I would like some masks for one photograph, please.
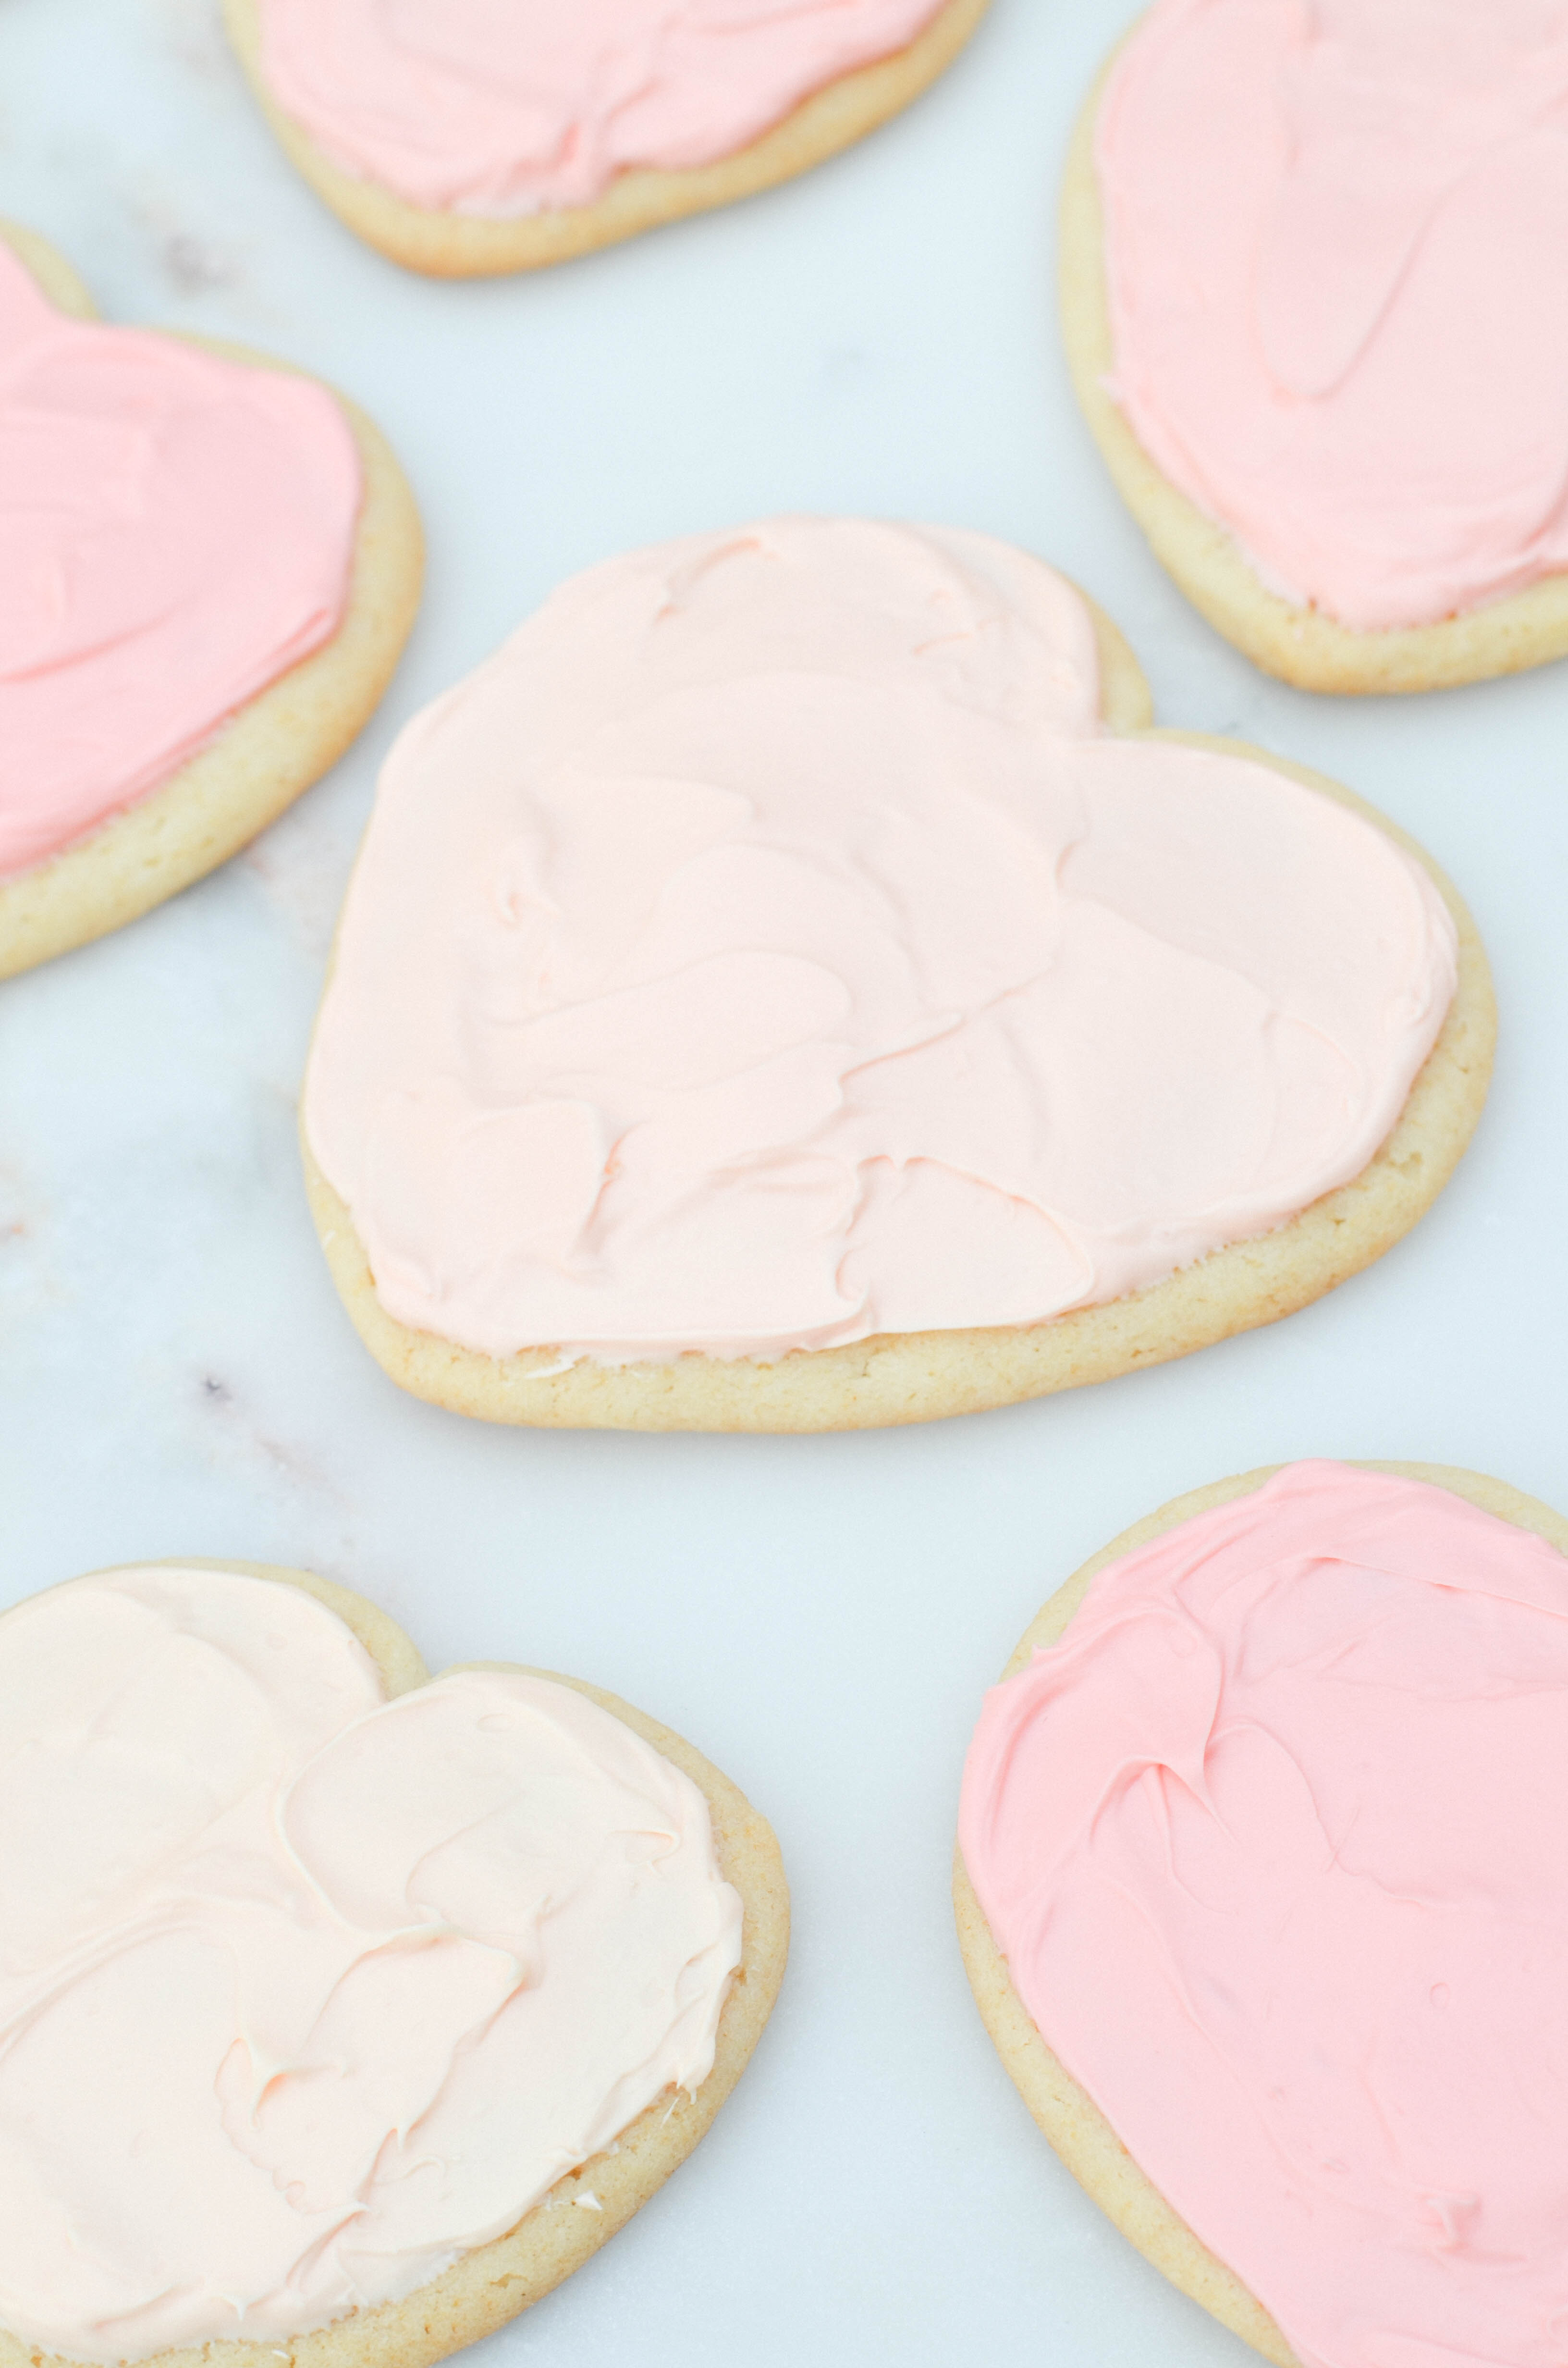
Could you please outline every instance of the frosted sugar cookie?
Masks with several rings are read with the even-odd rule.
[[[1165,1359],[1298,1308],[1379,1255],[1426,1209],[1460,1156],[1484,1099],[1494,1026],[1486,962],[1467,915],[1422,855],[1346,792],[1255,751],[1149,731],[1146,687],[1121,640],[1067,582],[1020,551],[972,533],[797,518],[686,541],[608,563],[565,585],[488,663],[410,724],[391,754],[344,912],[302,1098],[307,1173],[322,1240],[354,1322],[392,1377],[422,1396],[493,1420],[647,1428],[808,1429],[911,1421],[1008,1402]]]
[[[752,194],[808,170],[902,110],[944,71],[977,28],[988,0],[771,0],[767,6],[704,0],[223,0],[230,33],[272,128],[294,165],[354,232],[403,266],[444,278],[507,273],[560,262],[667,222]]]
[[[372,712],[400,655],[417,603],[423,546],[413,498],[384,438],[356,406],[287,366],[208,340],[100,324],[76,275],[35,234],[0,223],[0,978],[104,934],[190,884],[243,847],[334,762]]]
[[[1560,2343],[1568,2291],[1562,2237],[1568,2169],[1562,2019],[1568,1964],[1568,1855],[1556,1806],[1568,1782],[1568,1520],[1495,1480],[1441,1467],[1315,1463],[1229,1479],[1167,1506],[1097,1555],[1045,1607],[986,1702],[965,1770],[955,1896],[966,1964],[988,2029],[1037,2122],[1075,2177],[1159,2269],[1282,2368],[1434,2368],[1458,2361],[1544,2368]]]
[[[1568,652],[1568,292],[1559,263],[1568,232],[1568,6],[1563,0],[1503,0],[1415,8],[1395,0],[1158,0],[1113,58],[1082,116],[1068,165],[1062,216],[1062,300],[1066,345],[1080,400],[1111,472],[1161,561],[1212,624],[1267,671],[1306,688],[1336,692],[1412,691],[1513,672]]]
[[[743,2068],[774,2001],[788,1944],[788,1896],[772,1832],[727,1779],[669,1731],[593,1687],[504,1664],[469,1665],[430,1679],[412,1644],[370,1603],[327,1581],[256,1565],[172,1564],[108,1571],[32,1597],[0,1621],[0,2363],[174,2362],[212,2343],[229,2368],[422,2367],[491,2331],[552,2288],[628,2219],[693,2148]]]

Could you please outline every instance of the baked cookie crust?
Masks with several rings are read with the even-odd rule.
[[[0,978],[12,975],[119,928],[204,876],[247,844],[332,766],[362,729],[387,688],[414,621],[423,575],[423,536],[415,499],[392,450],[370,417],[332,389],[354,434],[364,480],[348,602],[337,631],[326,644],[282,674],[237,711],[207,744],[161,783],[61,852],[0,884]],[[70,265],[36,233],[0,220],[0,233],[57,308],[80,318],[97,317],[85,287]],[[289,365],[234,343],[158,331],[252,367],[289,372]]]
[[[953,1888],[956,1920],[964,1964],[983,2019],[1011,2078],[1051,2146],[1089,2196],[1165,2277],[1279,2368],[1300,2368],[1295,2356],[1271,2316],[1242,2283],[1194,2234],[1140,2169],[1098,2108],[1054,2055],[1019,1999],[974,1893],[960,1850],[955,1850]],[[1260,1488],[1280,1466],[1230,1476],[1172,1501],[1131,1528],[1090,1559],[1053,1595],[1026,1632],[1002,1675],[1004,1680],[1027,1666],[1035,1652],[1060,1641],[1094,1578],[1107,1565],[1205,1511]],[[1444,1465],[1374,1461],[1354,1466],[1441,1487],[1568,1553],[1568,1519],[1495,1478]]]
[[[729,204],[800,175],[859,140],[908,106],[946,70],[976,30],[990,0],[949,0],[926,30],[900,52],[841,77],[806,99],[770,131],[732,155],[698,168],[627,170],[595,203],[517,218],[494,218],[416,207],[381,184],[354,176],[335,163],[275,102],[262,69],[258,0],[222,0],[230,37],[273,132],[296,169],[351,230],[389,258],[411,269],[441,279],[494,276],[541,268],[630,238],[667,222]]]
[[[702,2137],[747,2063],[777,1997],[788,1952],[790,1904],[773,1830],[733,1782],[680,1736],[608,1692],[553,1671],[524,1670],[571,1688],[624,1724],[693,1780],[709,1803],[720,1870],[741,1896],[744,1907],[742,1960],[720,2018],[713,2068],[695,2095],[675,2090],[658,2098],[606,2149],[561,2180],[508,2234],[473,2250],[404,2300],[361,2310],[279,2347],[263,2342],[219,2341],[152,2354],[139,2368],[276,2368],[280,2357],[296,2368],[422,2368],[499,2328],[573,2273],[649,2199]],[[304,1589],[341,1618],[374,1659],[391,1699],[413,1691],[432,1675],[413,1643],[381,1608],[351,1590],[310,1573],[248,1562],[176,1560],[153,1565],[237,1572]],[[78,2363],[36,2350],[0,2327],[0,2368],[78,2368]],[[600,2209],[567,2209],[583,2192],[592,2192]],[[516,1663],[459,1665],[517,1670]]]
[[[1353,630],[1312,608],[1297,607],[1266,586],[1229,529],[1210,518],[1159,471],[1106,389],[1115,363],[1105,263],[1105,224],[1094,153],[1099,108],[1117,53],[1113,51],[1079,115],[1069,150],[1060,212],[1060,313],[1069,368],[1080,405],[1110,473],[1157,558],[1208,622],[1263,670],[1301,689],[1340,694],[1381,694],[1448,688],[1525,670],[1568,655],[1568,575],[1549,576],[1516,594],[1430,624],[1379,631]]]
[[[883,1335],[846,1346],[796,1351],[772,1364],[687,1354],[666,1363],[562,1365],[559,1351],[540,1348],[497,1359],[402,1325],[382,1308],[353,1217],[301,1136],[310,1203],[333,1277],[359,1336],[393,1381],[417,1396],[481,1419],[537,1427],[801,1432],[892,1426],[974,1412],[1096,1382],[1171,1359],[1293,1313],[1369,1264],[1403,1236],[1434,1201],[1468,1144],[1486,1096],[1496,1033],[1489,963],[1468,910],[1426,851],[1360,799],[1321,776],[1243,744],[1152,728],[1149,689],[1120,632],[1091,601],[1099,645],[1102,713],[1114,732],[1245,755],[1363,814],[1424,864],[1448,904],[1459,931],[1459,982],[1447,1019],[1392,1133],[1365,1170],[1274,1232],[1229,1246],[1144,1291],[1028,1326]]]

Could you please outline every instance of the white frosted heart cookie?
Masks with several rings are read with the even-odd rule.
[[[1468,1140],[1486,1090],[1494,1025],[1486,963],[1467,915],[1422,855],[1347,793],[1254,751],[1148,731],[1147,689],[1121,640],[1066,582],[1027,554],[977,534],[786,518],[630,555],[569,582],[487,664],[410,724],[391,754],[346,905],[301,1111],[312,1205],[335,1277],[363,1338],[394,1379],[425,1397],[493,1420],[647,1428],[809,1429],[926,1419],[1037,1395],[1173,1356],[1295,1309],[1377,1257],[1428,1207]]]
[[[258,1565],[172,1564],[104,1572],[33,1597],[0,1619],[0,2364],[192,2360],[264,2368],[282,2354],[301,2368],[422,2367],[504,2324],[578,2266],[649,2197],[697,2143],[744,2066],[775,1999],[788,1944],[789,1900],[773,1833],[727,1779],[672,1733],[591,1686],[495,1663],[428,1675],[410,1641],[370,1603],[326,1581]]]
[[[545,267],[753,194],[812,168],[904,108],[947,68],[978,26],[989,0],[778,0],[766,9],[737,11],[723,0],[574,0],[574,5],[496,8],[490,0],[426,0],[393,12],[381,0],[223,0],[229,31],[273,131],[299,171],[356,233],[403,266],[443,278],[505,273]]]
[[[0,978],[117,928],[202,876],[249,841],[335,760],[368,719],[391,677],[417,607],[423,544],[414,500],[389,446],[358,407],[286,365],[203,339],[100,324],[75,273],[35,234],[0,223]]]
[[[1282,2368],[1371,2368],[1468,2359],[1522,2368],[1548,2360],[1562,2307],[1561,2216],[1568,2173],[1558,2031],[1568,1942],[1568,1855],[1551,1804],[1568,1778],[1568,1520],[1498,1481],[1444,1466],[1308,1463],[1228,1479],[1166,1506],[1096,1555],[1046,1604],[985,1703],[965,1771],[954,1895],[965,1962],[985,2022],[1031,2113],[1074,2175],[1157,2268]]]
[[[1062,221],[1062,314],[1075,389],[1104,458],[1159,558],[1210,622],[1262,667],[1301,687],[1334,692],[1415,691],[1512,672],[1568,653],[1568,438],[1560,394],[1568,362],[1568,304],[1557,263],[1568,226],[1568,5],[1524,0],[1413,11],[1399,0],[1329,0],[1304,15],[1292,0],[1158,0],[1116,52],[1085,105],[1069,157]]]

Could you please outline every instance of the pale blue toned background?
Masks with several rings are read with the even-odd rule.
[[[948,1865],[959,1765],[981,1693],[1041,1599],[1092,1549],[1163,1498],[1236,1468],[1305,1453],[1421,1457],[1479,1465],[1568,1507],[1563,1379],[1568,670],[1403,704],[1332,704],[1272,687],[1209,633],[1164,579],[1112,493],[1071,403],[1052,320],[1052,205],[1069,122],[1100,54],[1132,12],[1121,0],[1001,0],[971,51],[913,114],[805,182],[539,279],[447,287],[413,280],[359,247],[295,180],[251,108],[207,0],[0,0],[0,203],[67,252],[111,319],[163,321],[270,347],[334,380],[371,408],[400,448],[429,524],[427,603],[399,680],[358,751],[242,860],[120,936],[0,990],[0,1602],[108,1561],[202,1553],[312,1565],[380,1598],[432,1659],[511,1655],[588,1675],[676,1724],[732,1772],[776,1822],[795,1885],[792,1974],[755,2066],[698,2157],[597,2263],[488,2347],[491,2359],[715,2368],[987,2358],[1084,2368],[1238,2366],[1246,2354],[1142,2264],[1077,2192],[1028,2123],[972,2010],[949,1928]],[[992,529],[1058,561],[1110,608],[1150,671],[1163,722],[1250,736],[1340,776],[1422,837],[1468,894],[1493,951],[1506,1030],[1492,1103],[1465,1168],[1429,1220],[1375,1270],[1285,1326],[1093,1392],[929,1429],[808,1440],[650,1439],[492,1432],[400,1397],[351,1337],[318,1255],[297,1173],[292,1102],[333,917],[380,757],[399,723],[485,652],[564,574],[624,545],[787,507],[882,512]]]

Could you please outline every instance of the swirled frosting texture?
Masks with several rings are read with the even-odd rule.
[[[707,1803],[687,1776],[572,1689],[518,1673],[460,1670],[388,1702],[371,1660],[338,1619],[301,1589],[230,1573],[137,1569],[68,1584],[0,1617],[0,2327],[72,2360],[114,2362],[227,2336],[279,2343],[356,2307],[409,2294],[462,2252],[508,2230],[559,2177],[605,2146],[671,2082],[696,2088],[711,2066],[719,2011],[740,1952],[741,1903],[716,1869]]]
[[[715,162],[751,143],[825,84],[904,49],[937,15],[944,0],[260,0],[264,74],[278,102],[340,167],[426,209],[504,217],[592,203],[626,167],[686,168]]]
[[[416,719],[393,747],[347,902],[305,1087],[307,1140],[355,1219],[383,1306],[403,1323],[496,1355],[547,1345],[614,1361],[680,1353],[762,1356],[926,1328],[1026,1325],[1162,1278],[1222,1243],[1268,1229],[1365,1167],[1392,1127],[1443,1018],[1455,980],[1454,927],[1425,871],[1360,816],[1244,757],[1103,731],[1093,624],[1081,598],[1040,563],[985,537],[789,518],[616,560],[568,584],[478,672]]]
[[[988,1695],[966,1767],[960,1837],[967,1867],[1017,1993],[1039,2029],[1176,2211],[1264,2303],[1307,2368],[1556,2368],[1568,2319],[1568,2060],[1562,2038],[1568,1972],[1568,1562],[1543,1541],[1437,1487],[1310,1463],[1158,1537],[1099,1573],[1060,1642]]]
[[[81,320],[59,313],[0,238],[0,879],[22,872],[70,845],[159,785],[241,706],[335,633],[347,605],[360,495],[358,451],[342,409],[322,386],[287,372],[245,367],[165,336]]]
[[[1114,352],[1113,392],[1137,438],[1165,475],[1237,538],[1268,586],[1358,630],[1428,624],[1568,568],[1568,284],[1560,264],[1568,231],[1568,5],[1557,0],[1157,0],[1113,65],[1098,116],[1096,144]]]

